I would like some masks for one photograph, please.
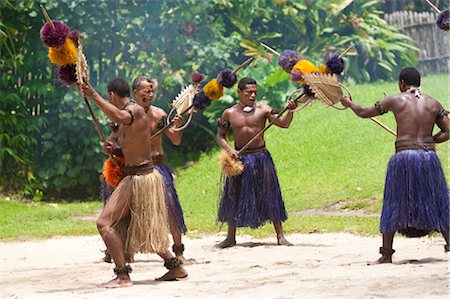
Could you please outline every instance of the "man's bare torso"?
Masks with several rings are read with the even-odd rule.
[[[152,105],[146,113],[151,134],[152,135],[160,130],[159,124],[167,115],[164,110],[160,108]],[[162,135],[164,134],[160,134],[152,139],[151,143],[152,151],[152,158],[157,159],[164,156],[164,152],[162,144]]]
[[[225,120],[229,121],[232,128],[232,132],[236,147],[238,148],[242,147],[250,140],[260,131],[265,128],[266,121],[270,115],[271,109],[269,106],[262,104],[255,104],[255,108],[250,112],[243,112],[240,104],[238,104],[226,110],[226,114],[227,116]],[[264,134],[252,143],[251,148],[258,147],[264,145]]]
[[[415,97],[414,93],[404,92],[397,95],[391,96],[388,100],[389,109],[394,113],[397,123],[397,140],[414,140],[420,143],[433,143],[433,129],[439,112],[442,107],[435,99],[423,93],[419,99]]]
[[[129,107],[133,115],[133,121],[130,125],[122,124],[119,125],[118,133],[118,143],[121,147],[125,160],[125,166],[133,166],[140,165],[151,160],[150,130],[145,112],[143,108],[136,104],[130,104]]]

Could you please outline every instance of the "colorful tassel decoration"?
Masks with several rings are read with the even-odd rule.
[[[232,71],[233,70],[227,69],[223,69],[217,76],[217,83],[227,88],[231,88],[237,81],[237,74]]]
[[[204,110],[211,105],[211,100],[205,95],[204,91],[199,91],[201,92],[196,93],[193,99],[193,104],[195,109],[200,112]]]
[[[194,72],[191,75],[191,80],[193,84],[200,84],[204,79],[204,75],[200,73]]]
[[[223,86],[217,83],[217,79],[211,79],[204,87],[204,92],[207,97],[211,100],[216,100],[220,99],[223,95]]]
[[[68,35],[70,31],[69,27],[60,21],[54,20],[52,22],[55,28],[52,27],[49,23],[45,23],[42,27],[40,31],[40,37],[43,43],[48,47],[58,47],[63,46]]]
[[[64,45],[58,48],[52,48],[54,47],[49,48],[48,56],[51,62],[59,66],[67,65],[72,64],[76,64],[77,58],[77,48],[76,48],[74,43],[68,38],[66,38]]]
[[[103,165],[103,175],[107,183],[112,186],[115,187],[119,184],[123,177],[122,170],[121,171],[123,164],[124,166],[124,158],[122,157],[115,157],[113,162],[111,157],[105,161]]]
[[[326,63],[327,68],[330,73],[336,74],[338,75],[342,73],[345,67],[345,63],[343,59],[338,57],[340,56],[336,54],[334,54]]]
[[[438,26],[441,30],[448,31],[450,30],[450,14],[448,9],[446,9],[440,12],[438,16],[436,22]]]
[[[67,85],[71,85],[77,82],[76,69],[76,65],[74,64],[69,64],[71,65],[66,65],[58,67],[58,79]]]
[[[296,63],[303,59],[301,55],[297,52],[292,50],[284,50],[280,55],[278,58],[278,63],[279,65],[285,72],[290,73],[292,69]]]

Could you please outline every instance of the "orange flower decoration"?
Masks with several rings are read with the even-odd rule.
[[[113,187],[117,187],[118,183],[119,184],[123,177],[122,171],[122,167],[124,164],[124,158],[122,157],[114,157],[114,161],[111,157],[105,161],[103,165],[103,175],[104,177],[106,182]]]

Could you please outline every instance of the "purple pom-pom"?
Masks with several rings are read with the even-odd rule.
[[[78,48],[79,42],[78,44],[79,38],[79,32],[77,31],[70,31],[68,35],[68,37],[70,40],[74,42],[74,43]]]
[[[68,26],[61,22],[56,20],[51,21],[56,29],[51,28],[53,27],[47,23],[44,24],[40,31],[40,37],[42,41],[46,46],[51,47],[58,47],[62,46],[65,42],[65,40],[68,35],[70,31],[70,29]]]
[[[204,110],[209,106],[211,105],[211,101],[205,94],[203,90],[194,95],[193,104],[195,109],[200,112]]]
[[[326,63],[326,65],[329,71],[330,72],[338,75],[342,73],[345,67],[345,63],[343,59],[338,57],[340,56],[336,54],[334,54]]]
[[[67,85],[71,85],[77,82],[76,70],[76,66],[75,64],[71,64],[69,65],[65,65],[58,68],[58,79]]]
[[[278,58],[278,63],[279,65],[285,72],[290,73],[295,64],[299,61],[303,59],[303,58],[298,52],[291,50],[284,50],[280,55]]]
[[[217,76],[217,83],[227,88],[231,88],[237,81],[237,76],[232,70],[228,69],[223,69]]]
[[[291,72],[291,80],[296,82],[301,80],[303,79],[303,75],[302,74],[299,70],[295,69],[294,68]]]
[[[306,95],[310,96],[314,96],[315,95],[313,91],[311,90],[313,89],[310,89],[309,85],[305,85],[307,84],[303,85],[303,91]]]
[[[201,83],[204,79],[204,75],[200,73],[194,72],[191,75],[191,80],[193,84],[197,84]]]
[[[450,18],[449,11],[450,10],[446,9],[442,11],[441,12],[438,16],[436,22],[439,28],[445,31],[449,31],[450,29]]]

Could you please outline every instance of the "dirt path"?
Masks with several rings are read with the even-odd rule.
[[[367,266],[366,262],[378,258],[379,237],[363,237],[343,233],[338,234],[297,234],[288,236],[294,247],[275,246],[274,239],[256,239],[244,236],[238,237],[238,246],[222,250],[217,249],[212,246],[222,240],[223,235],[215,235],[200,239],[185,239],[186,257],[195,259],[198,263],[186,267],[189,272],[188,280],[173,282],[157,282],[153,279],[165,273],[161,260],[155,255],[137,255],[133,268],[132,278],[135,284],[131,288],[108,290],[96,286],[112,278],[112,264],[94,264],[102,255],[99,249],[105,248],[98,236],[87,237],[57,238],[42,241],[1,243],[1,298],[193,298],[449,298],[450,285],[448,255],[443,251],[444,239],[439,237],[415,239],[395,238],[394,265]]]

